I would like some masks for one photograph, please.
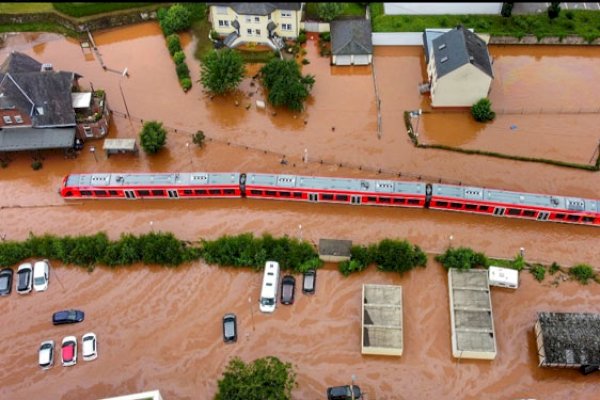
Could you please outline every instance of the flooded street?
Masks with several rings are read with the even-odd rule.
[[[94,34],[102,58],[109,68],[129,71],[130,78],[103,69],[93,55],[82,51],[77,42],[54,34],[21,34],[10,37],[0,53],[1,63],[12,49],[21,51],[56,68],[82,74],[81,86],[106,89],[109,106],[115,111],[109,138],[137,137],[143,120],[157,119],[170,128],[166,148],[155,156],[103,155],[101,141],[89,142],[76,159],[64,159],[61,153],[46,152],[43,170],[32,171],[30,154],[14,154],[8,167],[0,170],[0,232],[9,240],[24,240],[30,232],[63,235],[92,234],[102,230],[115,240],[124,232],[172,231],[178,238],[194,241],[247,232],[295,236],[318,244],[319,238],[344,238],[363,245],[387,238],[405,238],[429,252],[443,252],[449,244],[468,246],[492,256],[513,257],[524,246],[527,259],[570,266],[583,261],[600,268],[599,231],[591,227],[508,220],[433,211],[302,204],[244,200],[64,202],[57,192],[64,174],[83,172],[144,171],[246,171],[393,179],[398,174],[440,178],[474,185],[551,194],[600,198],[600,174],[548,166],[414,148],[405,132],[403,111],[429,107],[416,88],[424,78],[422,47],[375,47],[374,57],[382,110],[383,134],[377,138],[377,112],[371,67],[331,67],[328,58],[319,57],[316,40],[309,39],[303,72],[316,75],[316,82],[304,113],[256,109],[255,100],[265,98],[259,84],[252,81],[260,66],[250,66],[238,92],[222,98],[209,99],[198,82],[200,65],[193,57],[195,37],[181,35],[194,86],[186,95],[181,89],[161,32],[154,22]],[[600,389],[597,375],[581,376],[577,371],[538,369],[533,326],[538,311],[600,312],[600,285],[565,282],[552,288],[550,275],[541,285],[523,271],[519,290],[492,288],[492,302],[499,354],[494,362],[452,359],[447,280],[445,271],[430,259],[429,266],[401,277],[370,270],[344,279],[333,264],[318,272],[316,296],[305,296],[297,286],[295,305],[279,307],[273,315],[260,314],[257,305],[261,275],[247,270],[222,269],[197,263],[173,270],[142,266],[112,270],[98,267],[94,272],[55,264],[48,292],[2,298],[7,324],[0,328],[0,351],[6,359],[0,373],[0,399],[42,398],[91,399],[159,388],[165,399],[213,398],[217,382],[230,357],[237,355],[246,361],[271,354],[295,364],[299,383],[293,398],[322,399],[327,386],[349,384],[353,373],[368,399],[504,399],[509,398],[570,399],[592,398]],[[531,103],[548,110],[561,108],[586,109],[600,100],[600,94],[588,83],[598,81],[600,49],[590,48],[491,46],[496,75],[490,96],[495,109],[519,110]],[[586,164],[598,139],[598,114],[502,115],[481,129],[459,114],[426,114],[419,123],[422,140],[477,148],[495,148]],[[361,287],[363,283],[400,284],[404,292],[404,356],[398,357],[360,356]],[[37,348],[42,341],[91,332],[98,334],[99,359],[63,369],[59,359],[50,371],[37,367]],[[52,327],[50,314],[66,307],[85,310],[86,320],[78,325]],[[229,311],[238,314],[238,344],[223,344],[220,319]],[[204,149],[196,148],[189,134],[202,129],[209,139]],[[309,163],[301,162],[306,148]],[[97,160],[88,150],[95,145]],[[132,119],[124,117],[126,104]],[[279,163],[285,154],[288,165]]]

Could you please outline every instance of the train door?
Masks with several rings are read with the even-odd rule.
[[[352,197],[351,195],[351,204],[357,205],[361,204],[361,196],[357,195],[353,195]]]
[[[308,196],[309,201],[313,202],[317,202],[318,200],[318,194],[316,193],[309,193]]]
[[[171,198],[176,198],[180,197],[178,195],[178,191],[176,190],[169,190],[167,191],[168,193],[168,197]]]
[[[537,220],[542,221],[547,221],[550,213],[548,212],[541,211],[538,213]]]
[[[124,190],[124,192],[126,199],[135,199],[136,197],[135,192],[132,190]]]
[[[503,216],[505,212],[505,208],[501,207],[496,207],[494,211],[494,215],[499,216]]]

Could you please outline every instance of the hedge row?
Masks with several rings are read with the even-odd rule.
[[[152,5],[156,3],[122,3],[100,2],[96,3],[92,2],[82,3],[68,3],[54,2],[52,5],[54,9],[62,13],[76,18],[122,10],[136,8]]]
[[[397,240],[385,239],[378,243],[366,246],[358,245],[351,246],[351,260],[339,263],[339,271],[345,276],[347,276],[354,272],[358,272],[362,271],[372,264],[376,264],[379,271],[404,273],[416,267],[425,267],[427,262],[427,255],[417,246],[411,244],[405,240]]]
[[[185,55],[182,49],[181,42],[179,36],[176,32],[190,28],[192,19],[190,10],[183,5],[177,4],[167,9],[160,9],[157,14],[158,20],[163,33],[166,37],[166,41],[169,52],[176,66],[176,71],[179,82],[185,93],[192,87],[192,83],[189,69],[185,61]]]

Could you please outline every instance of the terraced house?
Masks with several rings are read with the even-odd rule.
[[[209,3],[209,20],[212,25],[212,29],[224,38],[225,45],[231,48],[244,44],[254,43],[268,46],[276,50],[283,48],[283,39],[295,39],[299,33],[303,3]]]

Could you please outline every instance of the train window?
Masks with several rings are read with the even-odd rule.
[[[561,213],[557,213],[556,215],[555,213],[555,218],[558,219],[564,219],[566,215]]]
[[[477,207],[477,205],[473,204],[466,204],[465,207],[467,210],[475,210]]]
[[[252,195],[261,195],[264,193],[260,190],[252,190],[250,191]]]
[[[91,191],[85,190],[81,190],[80,193],[83,196],[89,196],[93,193]]]
[[[368,196],[367,199],[367,201],[372,202],[376,202],[377,198],[373,196]]]
[[[336,195],[335,198],[336,200],[341,201],[348,201],[349,197],[350,196],[344,195]]]
[[[183,190],[184,195],[192,195],[193,193],[193,191],[188,189],[184,189],[186,190]]]
[[[94,193],[95,196],[106,196],[106,191],[102,190],[95,190]]]
[[[276,196],[276,192],[274,191],[265,191],[265,194],[269,196]]]
[[[579,221],[580,217],[581,216],[575,215],[568,215],[567,218],[568,221]]]
[[[114,196],[118,196],[118,191],[114,190],[109,190],[108,193],[109,191],[109,195]]]
[[[207,193],[207,191],[206,190],[202,190],[196,189],[195,191],[194,189],[194,194],[197,195],[206,195]]]
[[[489,210],[489,206],[485,206],[481,205],[483,206],[479,206],[479,211],[487,211]]]
[[[379,197],[379,201],[382,203],[390,203],[391,199],[387,197]]]
[[[419,200],[417,199],[409,199],[407,200],[408,204],[416,205],[419,204]]]
[[[70,191],[66,191],[64,195],[66,196],[64,197],[70,197],[72,196],[72,192]]]
[[[508,208],[506,213],[509,215],[519,215],[521,214],[521,210],[520,209]]]
[[[302,193],[300,192],[294,192],[293,195],[294,198],[302,198]]]
[[[235,190],[233,189],[224,189],[223,192],[225,194],[227,194],[232,195],[230,194],[235,194]]]
[[[448,202],[440,201],[436,201],[436,204],[437,206],[446,207],[448,206]]]
[[[462,204],[460,203],[450,203],[450,206],[453,208],[462,208]]]
[[[335,197],[331,194],[321,194],[321,199],[324,200],[333,200],[334,198]]]
[[[219,189],[209,189],[209,194],[214,195],[219,195],[221,194],[221,190]]]
[[[280,191],[279,194],[280,197],[290,197],[292,193],[284,191]]]
[[[151,191],[153,196],[164,196],[164,190],[153,190]]]
[[[524,210],[523,212],[523,216],[530,217],[534,217],[536,213],[535,211],[531,210]]]
[[[594,217],[588,217],[584,216],[582,219],[583,222],[589,223],[593,223],[594,221]]]
[[[406,201],[406,199],[402,198],[394,198],[393,201],[395,204],[404,204]]]
[[[149,196],[150,192],[149,190],[138,190],[137,193],[140,196]]]

